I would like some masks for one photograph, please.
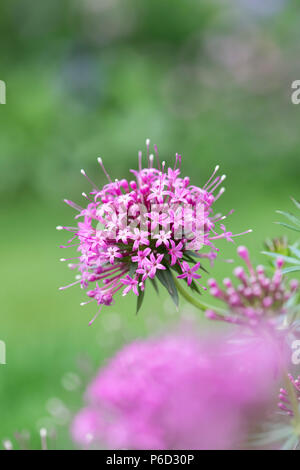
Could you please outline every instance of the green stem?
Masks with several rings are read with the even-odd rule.
[[[173,276],[176,287],[178,291],[182,296],[186,300],[195,307],[203,312],[209,309],[216,310],[214,311],[218,311],[223,314],[225,314],[223,310],[205,303],[197,300],[185,290],[180,282],[177,278],[176,276]]]

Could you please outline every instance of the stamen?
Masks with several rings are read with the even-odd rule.
[[[207,182],[203,187],[204,190],[210,182],[219,169],[219,165],[217,165],[214,170],[211,176]]]
[[[76,281],[75,282],[70,284],[66,286],[60,287],[59,288],[60,291],[64,290],[77,284],[82,280],[80,279]]]
[[[139,170],[141,173],[142,167],[142,151],[140,151],[139,150],[138,155]]]
[[[181,157],[182,159],[181,155],[178,155],[178,163],[179,161],[178,165],[178,169],[181,169]]]
[[[112,180],[105,168],[101,157],[98,157],[98,162],[100,165],[105,175],[110,183],[112,183]]]
[[[98,317],[100,314],[103,306],[101,304],[101,306],[96,314],[93,318],[89,323],[89,326],[91,326]]]
[[[159,171],[160,169],[160,163],[158,151],[158,148],[156,144],[154,144],[154,150],[156,157],[157,164]]]
[[[206,191],[209,191],[211,187],[215,185],[220,179],[220,176],[218,176],[211,182],[210,183],[206,188],[205,187]]]
[[[254,231],[251,229],[248,230],[237,234],[231,235],[233,237],[237,237],[248,233],[252,233]]]
[[[81,169],[81,173],[89,182],[98,193],[100,190],[95,184],[87,175],[84,169]]]
[[[78,229],[78,227],[72,227],[62,226],[58,226],[57,225],[56,230],[60,231],[61,230],[73,231],[77,231]]]
[[[224,195],[225,189],[226,191],[225,187],[222,187],[217,195],[216,194],[215,201],[217,201],[222,195],[223,193]]]
[[[64,202],[71,207],[76,210],[80,212],[84,211],[83,210],[83,208],[72,201],[67,199],[64,199]]]
[[[82,192],[82,196],[92,203],[93,201],[89,198],[85,192]]]
[[[175,172],[176,168],[178,160],[178,153],[176,153],[175,158],[174,170]]]
[[[72,245],[70,244],[66,246],[64,245],[60,245],[60,248],[64,248],[62,249],[73,247],[77,247],[80,245],[76,244],[74,244]]]
[[[150,138],[146,139],[147,156],[147,159],[149,159],[149,155],[150,143],[150,139],[148,139]]]
[[[152,169],[153,167],[154,156],[155,155],[151,154],[149,156],[149,168]]]
[[[81,302],[80,305],[80,306],[84,306],[94,301],[96,299],[92,299],[90,300],[85,302]]]
[[[209,192],[212,193],[213,193],[218,186],[226,179],[226,175],[222,175],[218,180],[217,182]]]

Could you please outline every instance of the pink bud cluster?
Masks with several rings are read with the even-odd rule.
[[[278,407],[283,411],[289,416],[293,417],[294,415],[289,397],[288,391],[286,389],[282,388],[280,390]],[[295,391],[295,393],[299,403],[299,410],[300,408],[300,376],[296,379],[290,374],[288,374],[288,378],[290,381]]]
[[[208,310],[205,315],[211,319],[224,321],[230,323],[255,327],[263,323],[272,326],[276,326],[277,324],[287,312],[286,303],[294,294],[298,287],[298,280],[292,280],[288,288],[285,284],[282,273],[283,261],[280,257],[276,262],[276,267],[273,277],[268,277],[265,273],[264,266],[258,265],[255,270],[250,260],[248,250],[241,245],[238,249],[238,255],[246,262],[248,273],[241,267],[235,267],[234,274],[239,283],[236,288],[230,278],[223,279],[224,288],[221,288],[214,278],[209,280],[210,292],[212,296],[226,304],[226,308],[224,314],[220,314],[213,310]]]
[[[213,215],[213,205],[223,192],[224,187],[214,194],[226,176],[216,176],[217,168],[203,188],[191,185],[188,177],[180,177],[181,156],[177,154],[174,168],[166,168],[165,163],[160,163],[156,146],[154,146],[157,164],[154,169],[154,156],[149,153],[149,140],[147,140],[147,167],[142,169],[142,153],[139,153],[139,171],[132,170],[135,180],[112,180],[106,171],[100,158],[98,160],[109,182],[101,190],[89,179],[83,169],[82,174],[92,183],[93,189],[89,195],[83,194],[89,203],[83,208],[69,200],[65,201],[79,212],[75,219],[82,218],[76,227],[58,227],[74,234],[65,247],[74,246],[72,242],[78,242],[77,248],[79,255],[76,262],[72,262],[68,267],[79,270],[79,274],[74,283],[59,289],[64,289],[76,284],[87,290],[88,297],[99,305],[98,315],[103,305],[109,306],[113,303],[115,294],[122,289],[125,296],[131,291],[137,296],[144,291],[146,281],[154,279],[159,273],[171,269],[190,286],[201,277],[198,271],[202,265],[191,257],[201,258],[198,241],[200,236],[202,245],[208,246],[211,253],[210,259],[214,259],[218,249],[213,242],[222,238],[231,241],[235,235],[228,231],[222,222],[227,216]],[[188,205],[188,231],[186,227],[182,209]],[[195,215],[195,211],[201,206],[201,221]],[[193,228],[201,222],[201,233]]]

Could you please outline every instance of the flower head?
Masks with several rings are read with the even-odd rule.
[[[224,314],[219,314],[212,310],[206,311],[206,316],[211,319],[225,321],[231,323],[253,327],[264,324],[270,326],[276,326],[287,312],[286,303],[294,294],[298,287],[298,281],[292,280],[289,287],[286,286],[282,273],[283,261],[281,258],[277,258],[275,271],[272,277],[267,277],[263,266],[259,265],[254,269],[250,260],[248,250],[241,245],[238,249],[238,254],[245,262],[248,270],[248,274],[243,267],[235,267],[234,274],[239,283],[236,288],[230,278],[225,278],[223,282],[225,288],[221,288],[214,279],[209,280],[210,292],[214,297],[222,301],[228,307],[224,310]]]
[[[156,277],[175,299],[173,282],[171,291],[170,284],[171,270],[191,286],[201,276],[196,273],[203,266],[192,257],[201,257],[199,250],[204,246],[208,247],[214,259],[218,251],[214,242],[221,238],[231,240],[233,236],[221,222],[226,217],[213,214],[213,205],[224,191],[222,187],[216,195],[217,189],[226,177],[217,175],[218,166],[209,180],[203,187],[191,186],[189,177],[180,177],[181,156],[177,154],[174,168],[165,168],[165,161],[161,164],[155,147],[157,167],[153,168],[154,156],[149,154],[149,143],[147,139],[147,165],[143,169],[141,151],[139,155],[139,170],[132,170],[135,180],[112,180],[106,171],[101,158],[97,159],[109,182],[99,189],[89,178],[83,169],[82,173],[92,185],[92,191],[88,194],[82,193],[88,205],[84,208],[66,199],[66,203],[79,212],[74,219],[83,219],[74,227],[57,227],[71,233],[72,237],[64,247],[77,245],[78,258],[71,258],[70,269],[77,269],[79,274],[75,281],[62,289],[77,284],[87,290],[91,301],[96,301],[99,306],[99,313],[103,305],[111,305],[117,292],[125,285],[124,294],[131,290],[138,295],[144,288],[145,280]]]

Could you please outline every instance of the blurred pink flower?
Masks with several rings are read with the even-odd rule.
[[[242,445],[250,423],[259,416],[268,401],[278,367],[278,355],[274,343],[267,343],[259,338],[253,338],[247,342],[233,341],[226,343],[215,340],[201,342],[193,336],[170,336],[162,339],[138,341],[124,348],[98,374],[88,388],[85,397],[87,405],[76,417],[72,426],[72,434],[75,441],[85,447],[117,449],[227,449]]]

